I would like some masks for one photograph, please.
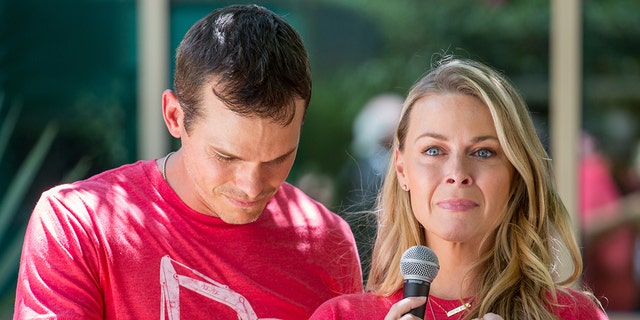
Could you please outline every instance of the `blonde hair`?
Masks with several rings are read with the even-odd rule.
[[[478,275],[475,287],[476,291],[475,302],[466,319],[478,318],[489,312],[499,314],[505,319],[556,319],[548,308],[555,305],[556,291],[577,281],[582,273],[582,258],[573,232],[568,213],[553,185],[551,165],[546,152],[537,135],[525,103],[508,79],[496,71],[478,62],[447,57],[433,67],[431,72],[414,84],[405,101],[393,144],[394,149],[403,150],[411,112],[416,101],[427,94],[436,93],[457,93],[473,96],[481,100],[490,110],[501,146],[516,172],[513,182],[504,220],[498,227],[495,236],[487,236],[488,241],[492,241],[487,252],[483,252],[474,266],[474,274]],[[397,180],[395,157],[391,157],[386,176],[377,203],[378,229],[372,259],[372,266],[366,289],[380,295],[390,295],[403,287],[403,280],[399,270],[399,264],[402,253],[411,246],[428,244],[424,231],[412,212],[408,193],[402,190]],[[557,254],[559,244],[565,245],[572,261],[572,273],[565,279],[559,279],[554,270],[559,261]]]

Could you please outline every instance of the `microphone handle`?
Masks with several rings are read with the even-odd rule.
[[[410,297],[419,297],[421,296],[428,297],[430,287],[430,283],[425,281],[412,279],[408,279],[404,281],[403,298]],[[419,317],[420,319],[424,319],[426,305],[426,301],[423,305],[413,309],[407,313]]]

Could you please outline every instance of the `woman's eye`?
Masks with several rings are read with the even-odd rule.
[[[429,156],[436,156],[440,154],[441,154],[441,150],[437,147],[427,147],[429,148],[425,149],[423,153]]]
[[[495,154],[492,150],[486,149],[480,149],[475,152],[475,153],[478,157],[483,158],[487,158],[491,157]]]

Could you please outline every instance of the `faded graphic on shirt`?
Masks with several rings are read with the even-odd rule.
[[[161,315],[160,319],[164,320],[165,316],[170,320],[180,320],[180,287],[190,290],[217,302],[226,305],[236,312],[239,320],[279,320],[276,318],[258,318],[250,304],[245,297],[229,288],[228,286],[216,281],[197,271],[187,266],[172,259],[167,255],[161,258],[160,271],[161,299]],[[183,275],[176,273],[175,264],[189,271],[192,275]]]

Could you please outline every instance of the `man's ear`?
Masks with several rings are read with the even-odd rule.
[[[169,90],[165,90],[162,95],[162,111],[164,120],[170,134],[175,138],[180,138],[183,131],[182,127],[184,123],[184,116],[182,108],[176,95],[173,91]]]

